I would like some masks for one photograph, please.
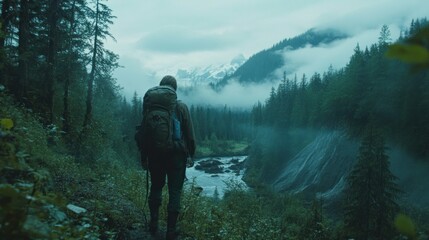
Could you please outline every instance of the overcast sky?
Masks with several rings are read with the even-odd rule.
[[[377,42],[381,26],[385,24],[389,26],[394,40],[399,36],[400,30],[408,27],[412,19],[429,16],[429,0],[254,0],[108,0],[108,4],[116,18],[110,32],[116,37],[116,42],[108,41],[106,47],[120,55],[120,64],[124,67],[114,72],[118,82],[124,89],[124,94],[128,97],[136,90],[141,96],[150,87],[159,83],[161,77],[166,74],[174,75],[179,68],[188,69],[230,62],[236,55],[243,54],[246,58],[283,40],[301,34],[313,27],[340,29],[354,37],[347,40],[316,48],[307,48],[285,54],[287,59],[294,62],[298,75],[325,71],[331,63],[335,68],[341,68],[347,63],[356,44],[365,47]],[[261,87],[260,95],[254,88],[255,94],[244,102],[262,100],[268,93],[270,86]],[[232,89],[225,91],[231,94],[231,98],[237,96]],[[235,90],[245,92],[250,89]]]

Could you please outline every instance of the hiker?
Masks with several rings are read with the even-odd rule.
[[[156,235],[158,231],[158,223],[159,209],[162,199],[162,191],[167,179],[168,191],[169,196],[167,210],[168,210],[166,239],[176,239],[178,235],[176,228],[177,221],[180,210],[180,199],[185,177],[186,166],[191,167],[193,164],[192,159],[194,155],[196,147],[194,132],[190,114],[187,105],[182,102],[177,100],[176,89],[177,91],[177,83],[174,77],[167,75],[160,82],[159,86],[149,89],[144,96],[143,109],[143,121],[141,126],[145,126],[144,131],[151,133],[144,133],[145,137],[140,147],[142,167],[149,170],[151,182],[149,197],[148,202],[150,213],[150,218],[149,229],[150,233]],[[172,132],[169,136],[173,135],[173,144],[166,144],[159,136],[167,133],[168,126],[172,126]],[[164,126],[164,129],[153,129],[155,124],[159,128],[158,121],[162,121],[162,116],[169,116],[174,119]],[[170,105],[167,109],[171,107],[169,115],[163,115],[158,105]],[[151,126],[151,121],[155,122]]]

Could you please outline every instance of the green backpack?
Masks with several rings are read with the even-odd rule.
[[[145,95],[143,101],[143,118],[141,128],[140,126],[143,147],[146,151],[148,153],[155,151],[168,151],[175,148],[175,142],[182,138],[181,133],[180,122],[177,116],[177,96],[175,90],[168,86],[157,86],[148,90]]]

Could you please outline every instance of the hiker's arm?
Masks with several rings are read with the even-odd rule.
[[[195,153],[196,148],[195,135],[193,127],[192,119],[191,118],[190,113],[186,105],[182,103],[180,103],[180,108],[182,115],[183,119],[183,123],[184,139],[186,143],[187,149],[190,156],[193,157]]]

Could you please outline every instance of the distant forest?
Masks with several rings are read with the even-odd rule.
[[[427,70],[418,70],[403,62],[386,57],[391,41],[390,31],[387,26],[383,26],[377,43],[367,47],[356,46],[348,64],[343,68],[338,70],[330,69],[323,73],[315,73],[310,76],[304,75],[300,77],[296,76],[292,78],[284,77],[277,88],[272,88],[269,98],[264,102],[255,104],[252,111],[252,122],[254,127],[262,129],[270,128],[277,129],[270,139],[255,140],[252,158],[260,164],[267,163],[265,167],[258,166],[261,176],[272,176],[285,159],[292,156],[293,152],[292,148],[297,146],[292,144],[282,148],[278,144],[290,141],[290,132],[295,129],[311,129],[315,130],[328,129],[344,129],[353,137],[361,137],[365,130],[369,126],[379,129],[387,141],[401,147],[417,158],[429,161],[429,78]],[[410,28],[402,34],[396,43],[402,43],[428,25],[427,19],[412,20]],[[260,141],[274,143],[269,149],[262,147]],[[421,44],[428,48],[427,41]]]

